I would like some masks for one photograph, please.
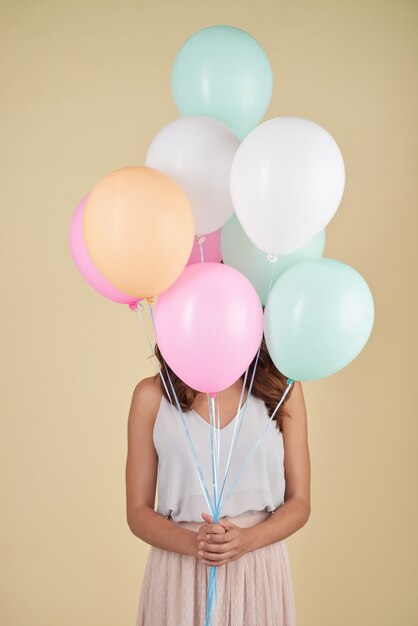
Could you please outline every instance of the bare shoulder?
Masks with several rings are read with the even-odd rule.
[[[143,379],[137,383],[133,391],[129,416],[129,420],[139,419],[143,420],[155,418],[157,412],[163,395],[161,383],[159,379],[151,376]]]
[[[162,389],[160,379],[157,377],[151,376],[143,379],[137,383],[134,389],[133,396],[143,401],[151,402],[160,400],[162,395]]]

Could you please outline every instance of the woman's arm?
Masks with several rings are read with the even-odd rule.
[[[285,453],[284,460],[286,485],[284,503],[267,520],[246,529],[250,542],[250,550],[254,550],[279,541],[293,534],[307,523],[311,512],[310,499],[310,460],[308,444],[307,419],[306,410],[302,387],[300,381],[295,381],[289,397],[283,404],[291,417],[283,416],[283,436]]]
[[[126,503],[127,523],[133,534],[147,543],[156,547],[170,551],[197,557],[197,533],[191,530],[179,527],[154,510],[158,467],[158,458],[153,441],[153,429],[162,393],[159,382],[150,377],[143,380],[136,385],[133,393],[128,420],[128,449],[126,465]]]

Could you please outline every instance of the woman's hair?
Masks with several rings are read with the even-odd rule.
[[[260,353],[255,373],[251,394],[263,400],[267,408],[270,417],[281,399],[287,386],[287,377],[282,374],[275,366],[270,356],[263,336],[261,344]],[[171,387],[167,375],[167,369],[182,410],[186,411],[190,410],[195,397],[199,392],[193,389],[186,384],[177,376],[166,362],[161,353],[157,344],[155,346],[155,354],[160,364],[161,372],[166,386],[171,391]],[[276,420],[276,427],[282,431],[282,420],[284,415],[291,417],[284,408],[284,402],[277,411],[272,420]],[[249,388],[256,359],[256,355],[249,367],[245,388]],[[162,390],[166,398],[170,401],[163,384]],[[291,389],[286,397],[288,399],[293,390]],[[154,379],[160,376],[158,372],[154,377]],[[243,382],[244,373],[240,378]]]

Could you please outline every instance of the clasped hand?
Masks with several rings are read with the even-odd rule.
[[[234,524],[227,519],[220,519],[218,524],[214,523],[212,516],[206,513],[201,514],[206,523],[201,525],[196,536],[198,553],[197,558],[204,564],[212,566],[220,566],[230,561],[237,559],[251,550],[251,543],[248,528],[242,528]]]

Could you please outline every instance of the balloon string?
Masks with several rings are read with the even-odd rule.
[[[198,243],[200,248],[200,257],[202,264],[204,261],[204,255],[203,248],[203,244],[205,241],[206,237],[203,235],[204,236],[199,236],[197,240]]]
[[[268,259],[272,264],[273,265],[269,283],[267,295],[266,300],[266,304],[270,294],[277,264],[277,260],[278,260],[277,256],[274,256],[269,254],[267,257]]]
[[[218,475],[219,473],[219,438],[220,440],[216,411],[215,412],[214,429],[213,434],[214,440],[214,444],[216,460],[216,464]],[[210,395],[211,394],[207,393],[208,407],[208,411],[210,416],[211,407],[210,404]]]
[[[168,380],[179,412],[185,435],[189,445],[188,449],[192,459],[195,470],[207,504],[213,515],[215,513],[215,509],[211,501],[200,464],[193,444],[187,424],[176,393],[169,373],[165,361],[164,362],[165,368]],[[160,378],[170,400],[170,404],[174,408],[171,396],[168,392],[167,386],[164,380],[159,362],[156,358],[154,352],[150,339],[147,332],[145,332],[146,337],[154,359],[157,365]],[[149,309],[154,329],[155,331],[155,322],[150,301],[147,300]],[[143,310],[142,304],[136,309],[142,322],[144,321],[139,310]]]
[[[235,480],[232,485],[228,494],[225,499],[223,504],[225,505],[242,475],[244,471],[251,459],[259,445],[273,419],[274,416],[281,405],[285,399],[294,381],[288,378],[288,385],[279,402],[269,419],[269,420],[265,426],[263,431],[258,440],[255,446],[248,456],[246,460],[242,466]]]
[[[211,566],[209,571],[208,592],[208,600],[206,610],[206,624],[212,624],[213,607],[218,604],[217,581],[217,566]],[[213,439],[216,455],[216,462],[217,470],[215,482],[216,488],[216,494],[218,489],[219,464],[220,462],[220,441],[221,437],[220,418],[220,406],[219,397],[217,397],[218,401],[217,420],[217,426],[216,423],[216,413],[215,416],[215,427],[213,427],[214,438]],[[215,398],[213,394],[208,394],[209,406],[209,411],[211,416],[215,411]],[[219,516],[216,515],[217,503],[217,495],[216,495],[215,502],[215,515],[213,519],[215,523],[219,523]],[[213,459],[214,450],[212,445],[212,457]],[[215,592],[215,601],[213,601],[213,595]],[[212,410],[211,407],[211,401],[213,401]]]
[[[217,596],[216,587],[216,583],[217,567],[212,565],[209,569],[208,592],[207,598],[206,609],[205,622],[205,626],[212,626],[213,622],[213,610],[214,592]]]
[[[219,473],[220,453],[220,441],[221,437],[220,418],[220,402],[218,397],[217,422],[218,420],[218,452],[217,450],[218,458],[218,475]]]
[[[226,468],[222,484],[219,502],[219,509],[217,512],[219,515],[221,508],[222,502],[222,498],[228,474],[234,448],[239,434],[239,429],[237,435],[237,427],[241,417],[242,401],[249,370],[249,367],[245,373],[243,384],[240,397],[239,404],[238,413],[235,421],[233,434],[228,456]],[[256,367],[254,367],[251,380],[250,385],[244,405],[244,410],[243,415],[245,415],[245,412],[248,405],[248,399],[250,395],[254,379],[255,371]],[[257,355],[256,363],[257,363],[261,347],[261,343]]]
[[[214,524],[219,522],[219,516],[217,512],[218,506],[218,478],[217,465],[219,466],[218,458],[215,460],[217,446],[214,434],[216,430],[215,425],[216,410],[215,405],[215,394],[207,394],[209,402],[211,441],[211,455],[213,484],[213,494],[215,509],[215,513],[213,517]],[[215,593],[215,602],[217,602],[216,580],[217,580],[217,566],[210,566],[209,572],[208,591],[208,599],[206,607],[206,618],[205,622],[207,626],[212,625],[212,618],[214,602],[214,591]],[[219,431],[218,433],[218,443],[219,441]]]
[[[219,405],[219,399],[220,398],[216,397],[214,403],[214,427],[213,432],[215,453],[216,461],[217,474],[219,477],[220,453],[220,443],[221,437]],[[209,415],[211,410],[210,401],[210,395],[208,392],[207,396],[208,402],[208,407]],[[217,402],[217,409],[216,406],[216,400]]]
[[[215,446],[214,429],[215,431],[214,423],[215,409],[214,398],[212,394],[208,394],[209,398],[210,411],[211,451],[212,472],[213,484],[213,498],[215,506],[215,513],[214,522],[218,524],[219,518],[217,512],[218,493],[217,476],[217,471],[215,457]]]

